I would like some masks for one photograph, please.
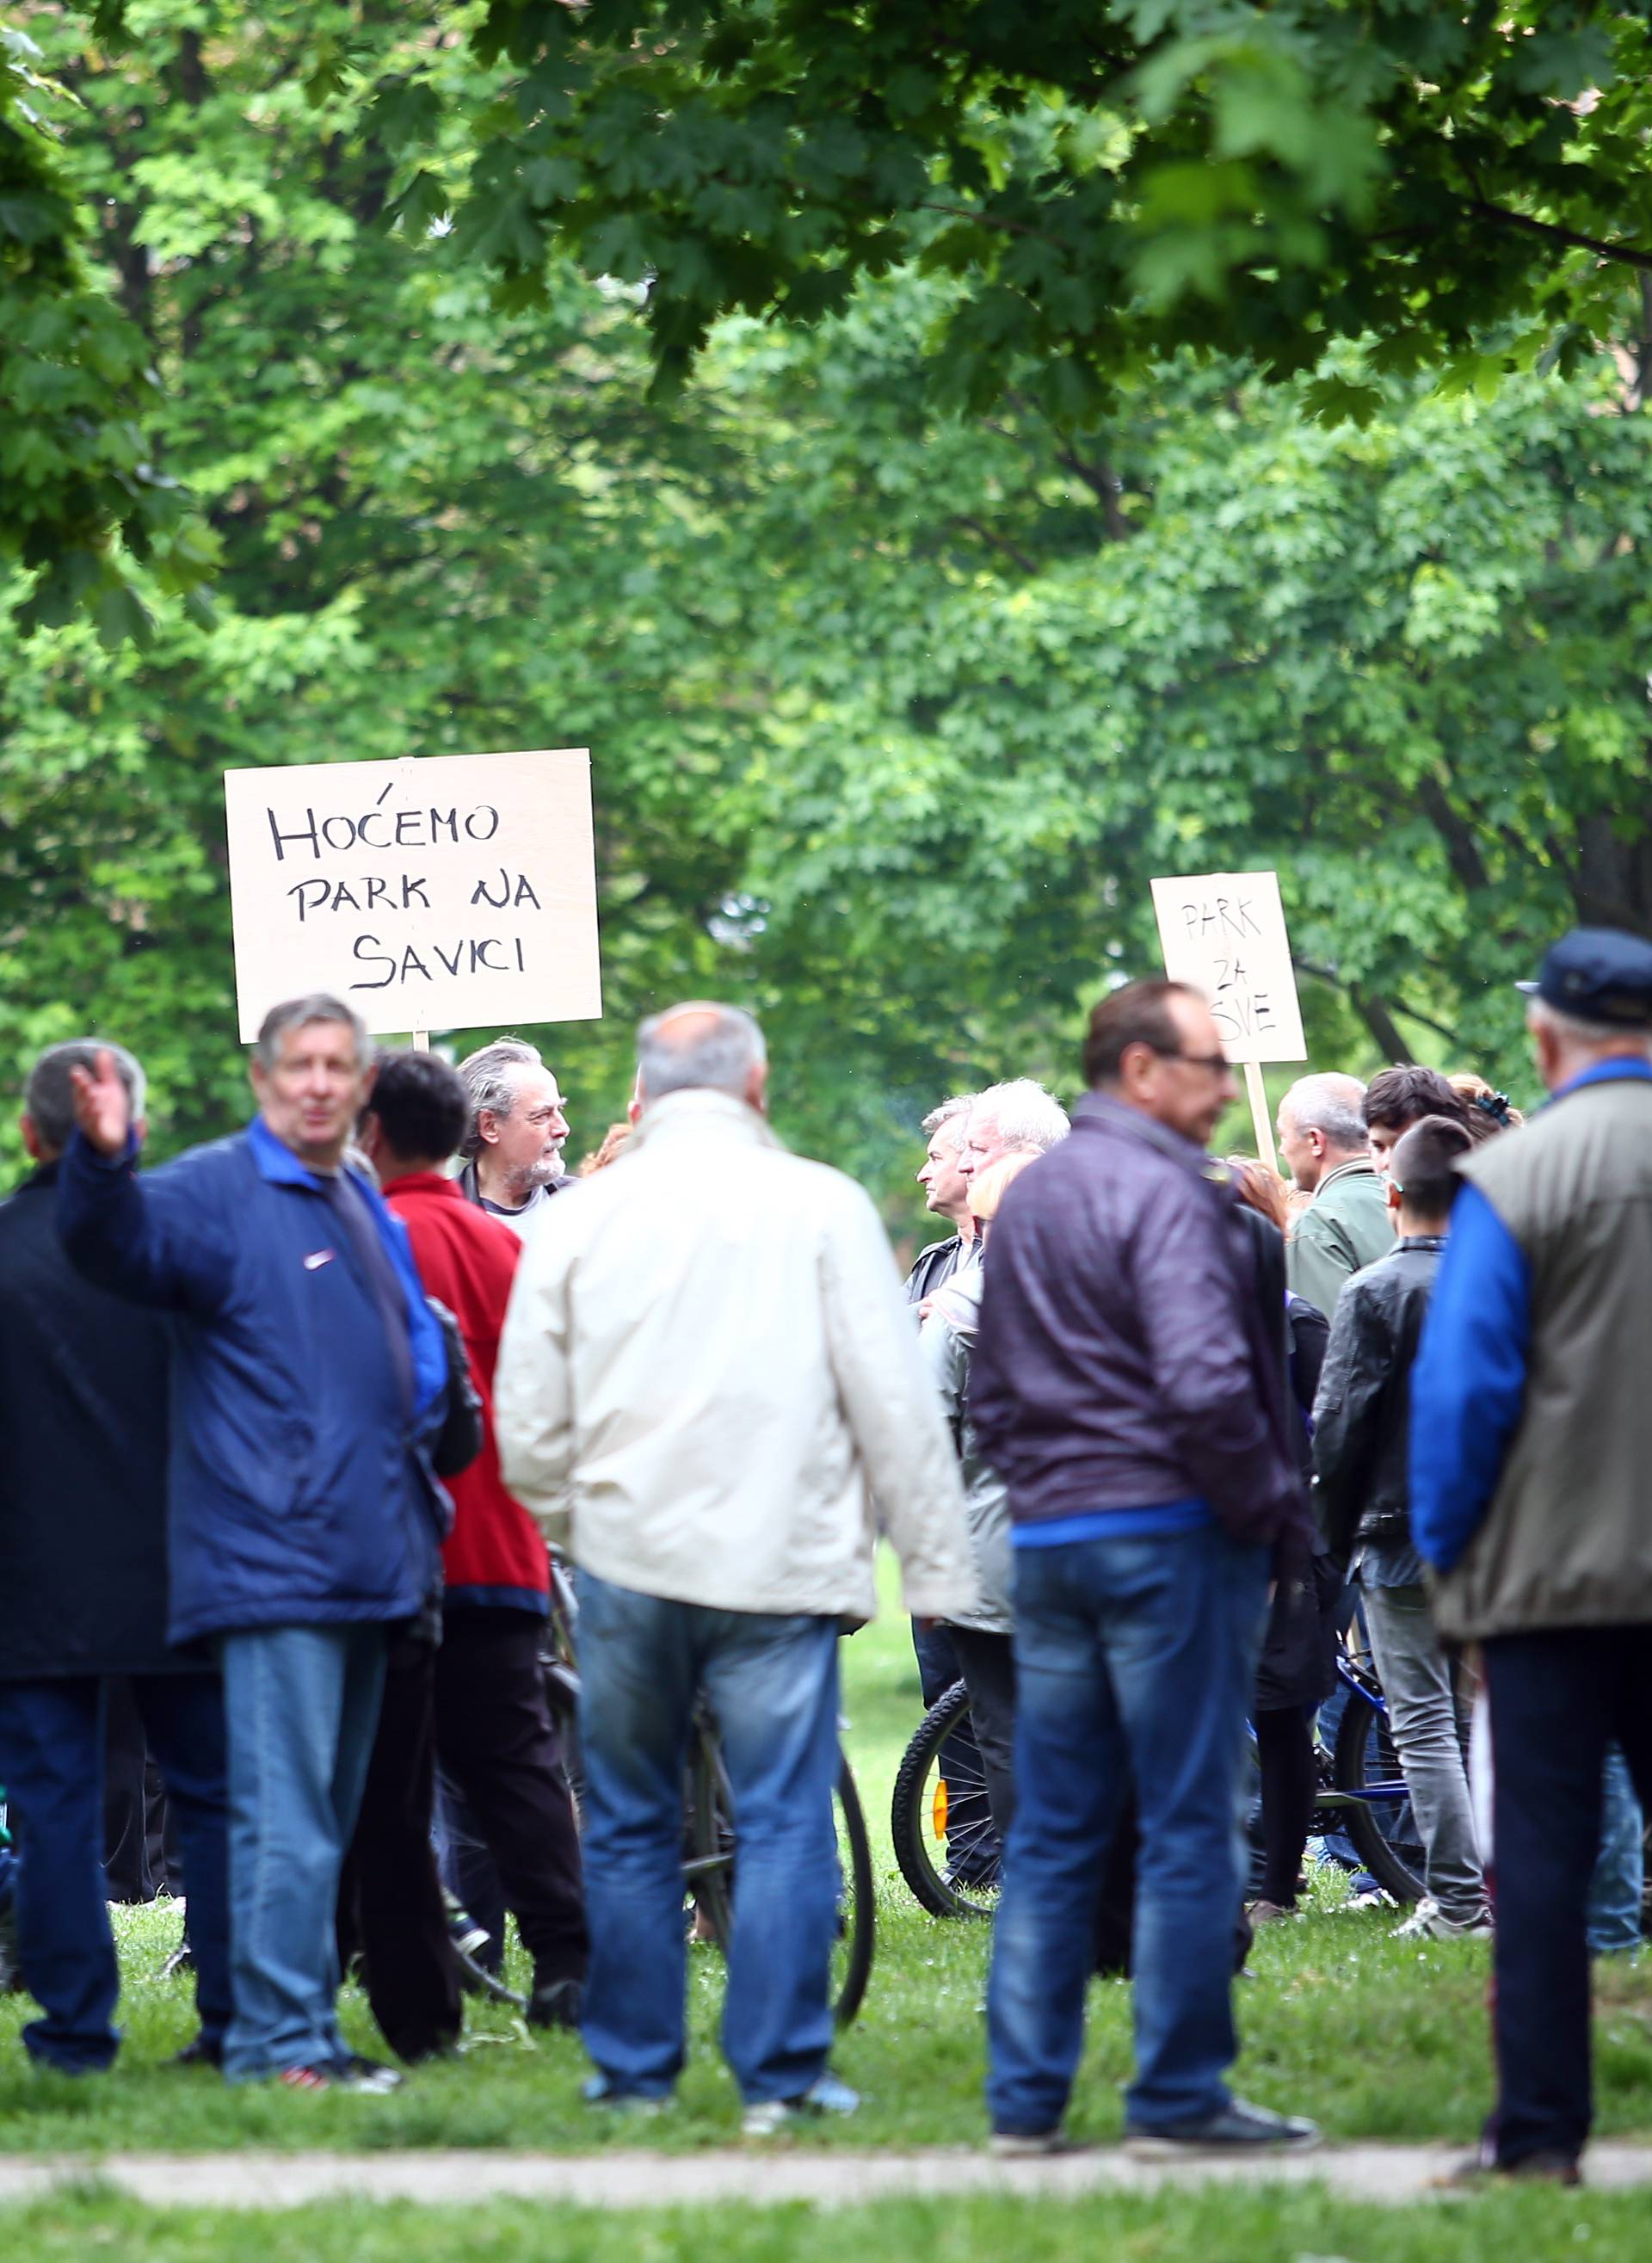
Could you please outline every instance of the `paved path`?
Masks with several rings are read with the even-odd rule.
[[[673,2155],[617,2149],[581,2156],[459,2151],[344,2153],[238,2151],[198,2155],[112,2155],[98,2159],[0,2158],[0,2204],[36,2199],[91,2180],[156,2205],[276,2209],[347,2198],[468,2207],[490,2197],[616,2208],[696,2205],[738,2200],[762,2204],[802,2202],[833,2208],[879,2199],[987,2192],[1067,2198],[1098,2190],[1148,2193],[1211,2181],[1322,2183],[1340,2195],[1365,2202],[1397,2202],[1438,2196],[1438,2180],[1463,2156],[1461,2147],[1345,2145],[1266,2162],[1199,2161],[1148,2165],[1108,2146],[1033,2161],[1005,2163],[977,2151],[939,2149],[908,2153],[743,2149]],[[1652,2188],[1652,2145],[1605,2140],[1591,2149],[1588,2181],[1596,2189]]]

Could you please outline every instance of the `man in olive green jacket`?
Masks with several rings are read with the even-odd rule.
[[[1409,1486],[1415,1543],[1437,1575],[1436,1615],[1443,1636],[1482,1643],[1494,1753],[1498,2102],[1482,2151],[1485,2167],[1574,2183],[1591,2121],[1590,1988],[1585,1910],[1601,1830],[1603,1768],[1609,1742],[1620,1744],[1641,1803],[1652,1802],[1652,1412],[1645,1362],[1652,1332],[1652,944],[1612,929],[1576,929],[1548,952],[1529,1009],[1540,1072],[1553,1097],[1531,1124],[1473,1152],[1412,1376]]]
[[[1280,1151],[1298,1189],[1311,1195],[1313,1201],[1295,1224],[1287,1252],[1288,1284],[1292,1292],[1331,1319],[1342,1288],[1353,1273],[1390,1252],[1394,1239],[1383,1185],[1374,1169],[1361,1108],[1366,1088],[1353,1076],[1328,1074],[1300,1079],[1280,1103],[1277,1124]]]

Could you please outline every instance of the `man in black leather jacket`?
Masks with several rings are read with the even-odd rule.
[[[1460,1737],[1450,1665],[1439,1642],[1410,1532],[1407,1472],[1410,1371],[1440,1259],[1456,1185],[1454,1160],[1472,1146],[1467,1130],[1445,1117],[1431,1117],[1408,1130],[1394,1150],[1388,1195],[1398,1236],[1392,1252],[1353,1276],[1338,1301],[1315,1405],[1313,1450],[1320,1522],[1334,1555],[1354,1562],[1374,1656],[1389,1705],[1390,1725],[1425,1852],[1426,1896],[1399,1932],[1438,1938],[1487,1932],[1490,1920]]]

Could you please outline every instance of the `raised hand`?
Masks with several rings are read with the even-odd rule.
[[[90,1146],[107,1157],[124,1153],[131,1129],[130,1100],[110,1052],[99,1050],[92,1070],[76,1066],[70,1069],[76,1124]]]

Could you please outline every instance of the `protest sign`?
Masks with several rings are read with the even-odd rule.
[[[240,1034],[249,1041],[273,1003],[313,991],[328,991],[354,1006],[372,1032],[460,1029],[597,1018],[602,1014],[588,752],[581,748],[229,770],[224,774]]]
[[[1228,1060],[1244,1065],[1259,1153],[1273,1166],[1274,1160],[1272,1128],[1259,1063],[1305,1060],[1306,1052],[1292,959],[1275,871],[1153,879],[1151,888],[1167,976],[1201,991],[1209,1000]]]

